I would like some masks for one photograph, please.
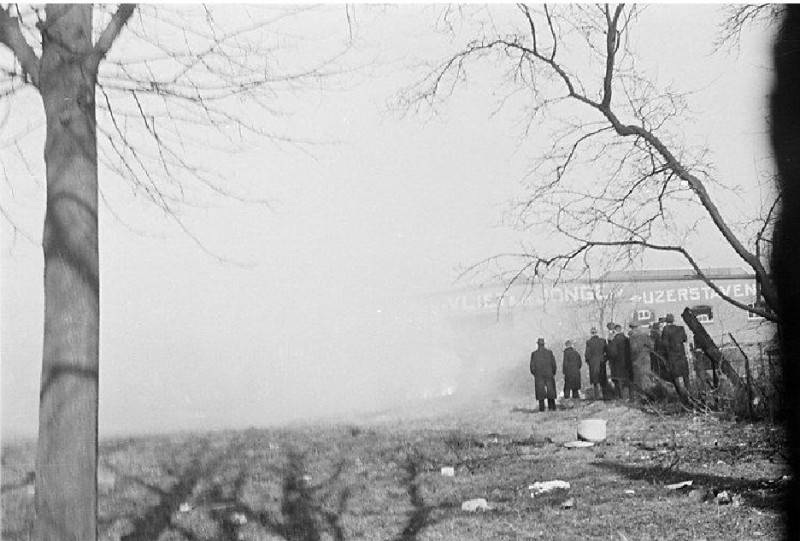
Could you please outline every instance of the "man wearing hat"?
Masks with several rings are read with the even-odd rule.
[[[556,397],[555,376],[556,372],[556,362],[553,352],[545,347],[545,342],[543,338],[537,338],[537,349],[531,353],[530,369],[535,381],[535,397],[539,404],[539,411],[545,411],[545,399],[547,400],[548,408],[551,411],[556,409],[555,399]]]
[[[602,389],[606,384],[606,373],[605,369],[607,341],[600,337],[596,328],[592,327],[590,331],[591,335],[590,339],[586,341],[585,358],[589,368],[590,383],[593,387],[594,391],[594,398],[598,399],[602,397]]]
[[[667,366],[670,378],[675,386],[676,390],[681,398],[685,400],[689,398],[686,386],[689,376],[689,368],[684,345],[687,340],[687,336],[684,327],[674,324],[674,314],[666,314],[666,325],[663,330],[661,338],[663,351],[666,353]]]
[[[564,398],[580,398],[579,391],[581,388],[581,374],[582,360],[580,354],[574,349],[571,340],[565,341],[565,348],[563,352],[562,370],[564,375]]]

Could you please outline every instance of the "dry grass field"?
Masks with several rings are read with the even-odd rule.
[[[737,423],[706,414],[656,412],[619,402],[566,401],[557,413],[535,413],[530,404],[510,399],[459,401],[450,397],[376,415],[282,428],[123,438],[102,442],[99,481],[100,538],[104,540],[356,540],[577,539],[630,540],[732,540],[775,539],[781,537],[781,503],[787,482],[780,427]],[[2,539],[10,541],[29,540],[33,513],[33,443],[17,441],[2,448]],[[608,441],[588,449],[567,449],[562,444],[575,439],[577,420],[588,418],[608,419]],[[536,481],[566,480],[571,487],[533,496],[529,487]],[[462,502],[484,497],[487,510],[464,511]],[[690,480],[692,486],[672,491],[666,485]],[[441,467],[454,467],[454,477],[442,475]]]

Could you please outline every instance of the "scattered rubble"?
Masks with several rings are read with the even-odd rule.
[[[739,494],[734,494],[726,490],[722,490],[713,497],[714,501],[717,505],[730,505],[733,507],[740,507],[743,503],[743,497]]]
[[[693,480],[686,480],[688,481],[683,481],[681,482],[668,485],[667,484],[665,488],[669,490],[676,490],[687,487],[691,486],[693,484]]]
[[[238,513],[233,513],[230,518],[230,521],[235,524],[239,525],[243,525],[247,523],[247,519],[245,515],[237,512]]]
[[[533,496],[548,492],[557,489],[562,489],[566,490],[570,489],[570,483],[560,480],[550,481],[536,482],[528,486],[528,489],[531,490],[531,496]]]
[[[595,446],[594,442],[579,440],[564,443],[564,447],[569,448],[583,448]]]
[[[469,500],[462,503],[461,508],[464,511],[471,512],[484,511],[488,511],[492,509],[485,498],[477,498]]]

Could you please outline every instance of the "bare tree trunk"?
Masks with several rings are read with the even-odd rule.
[[[94,96],[97,64],[91,62],[92,6],[83,5],[46,5],[46,22],[42,24],[43,48],[39,81],[47,122],[45,153],[47,189],[47,205],[43,238],[45,306],[43,359],[40,399],[39,436],[36,463],[36,541],[94,541],[97,536],[96,518],[97,504],[97,441],[99,342],[99,270],[97,204],[97,159]]]
[[[786,500],[786,539],[796,539],[800,534],[800,514],[794,512],[800,497],[800,483],[796,475],[800,470],[800,398],[795,387],[800,378],[800,366],[797,361],[797,355],[800,350],[800,319],[797,307],[800,306],[800,293],[797,286],[800,252],[797,248],[797,235],[800,228],[800,120],[800,7],[795,4],[788,4],[773,51],[775,66],[775,77],[770,101],[771,141],[776,160],[778,188],[782,198],[782,208],[775,229],[771,264],[779,297],[778,311],[780,318],[778,329],[783,376],[781,382],[783,413],[787,428],[790,465],[794,474]]]

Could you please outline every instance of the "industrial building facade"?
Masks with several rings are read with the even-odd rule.
[[[539,283],[532,285],[496,285],[443,292],[429,297],[429,309],[435,318],[446,323],[454,334],[460,349],[467,350],[472,346],[486,352],[488,340],[506,356],[512,350],[530,350],[537,337],[542,337],[558,351],[566,339],[581,345],[589,336],[589,329],[594,326],[604,335],[606,322],[614,322],[626,328],[631,321],[644,326],[671,313],[675,315],[676,323],[681,324],[680,315],[687,306],[702,323],[713,340],[722,348],[732,343],[731,334],[739,344],[766,345],[774,336],[774,325],[763,318],[734,306],[726,301],[693,271],[681,270],[610,271],[597,280],[555,284]],[[745,305],[757,303],[757,288],[754,275],[737,268],[708,269],[704,273],[722,292]]]

